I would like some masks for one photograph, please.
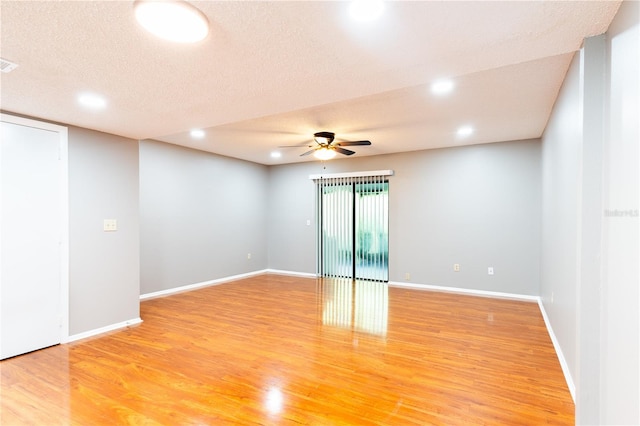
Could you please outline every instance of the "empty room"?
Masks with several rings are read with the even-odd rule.
[[[640,2],[636,1],[34,1],[0,1],[0,425],[640,425],[640,278],[639,274],[640,124]]]

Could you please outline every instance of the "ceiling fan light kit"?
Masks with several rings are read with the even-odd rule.
[[[322,161],[333,159],[336,155],[336,151],[325,147],[315,150],[314,155],[314,157],[318,158],[320,160],[324,160]]]

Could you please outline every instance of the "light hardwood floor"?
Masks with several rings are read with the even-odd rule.
[[[141,303],[143,324],[103,336],[49,348],[0,362],[1,382],[1,425],[115,425],[120,424],[161,425],[515,425],[574,425],[574,406],[537,304],[396,288],[377,283],[308,279],[271,275],[265,275]]]

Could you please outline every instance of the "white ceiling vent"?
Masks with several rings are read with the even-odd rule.
[[[19,66],[16,64],[4,59],[5,58],[0,58],[0,71],[4,73],[8,73],[12,71]]]

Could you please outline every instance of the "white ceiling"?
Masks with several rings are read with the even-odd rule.
[[[401,2],[387,1],[384,15],[373,23],[358,23],[349,18],[347,1],[192,1],[208,18],[212,26],[208,39],[193,45],[174,44],[157,39],[138,26],[132,14],[132,1],[2,1],[0,9],[1,30],[0,55],[20,66],[10,74],[1,74],[0,109],[138,139],[155,139],[264,164],[276,164],[315,160],[312,156],[298,157],[307,147],[281,149],[283,157],[275,160],[269,156],[280,145],[305,144],[316,131],[335,131],[336,139],[373,141],[371,147],[355,147],[358,156],[541,137],[573,53],[580,48],[584,37],[605,33],[621,2],[615,1]],[[101,94],[108,100],[106,109],[91,112],[78,105],[76,96],[85,91]],[[428,88],[437,77],[453,77],[457,86],[449,97],[435,97]],[[477,130],[467,140],[456,137],[456,129],[468,123]],[[206,138],[196,141],[188,135],[192,128],[206,129]]]

